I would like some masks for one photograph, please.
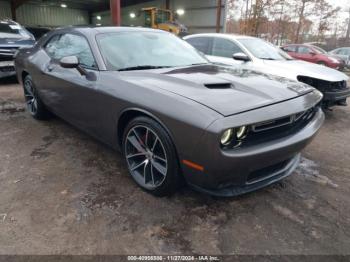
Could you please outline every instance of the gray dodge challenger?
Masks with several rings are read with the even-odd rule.
[[[122,152],[131,176],[142,189],[158,196],[168,195],[176,191],[184,181],[195,189],[217,196],[233,196],[249,192],[271,184],[291,174],[298,165],[301,151],[311,140],[323,124],[324,115],[319,105],[323,95],[310,86],[283,78],[243,69],[233,69],[213,65],[190,45],[169,33],[152,29],[115,27],[83,28],[69,27],[48,33],[34,47],[20,50],[15,61],[18,78],[23,85],[24,94],[28,110],[35,119],[44,120],[54,114],[117,150]]]

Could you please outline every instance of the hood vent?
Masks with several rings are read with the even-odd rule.
[[[226,89],[233,88],[233,85],[230,83],[215,83],[211,84],[205,84],[203,85],[210,89]]]

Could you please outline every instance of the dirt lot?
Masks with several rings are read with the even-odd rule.
[[[319,135],[303,153],[302,163],[295,174],[279,183],[254,193],[237,198],[219,199],[198,193],[186,188],[171,198],[155,198],[139,190],[128,175],[125,164],[120,155],[57,118],[44,123],[33,120],[24,110],[21,89],[14,81],[10,80],[0,85],[0,254],[188,254],[192,253],[217,254],[350,254],[350,107],[337,109],[327,113],[326,122]]]

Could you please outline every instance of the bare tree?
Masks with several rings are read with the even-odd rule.
[[[300,39],[300,33],[302,30],[303,24],[306,20],[312,13],[311,11],[313,6],[318,0],[295,0],[295,8],[296,6],[295,12],[297,16],[297,27],[294,40],[295,43],[299,43]]]
[[[349,11],[348,23],[347,27],[346,36],[345,38],[347,43],[350,43],[350,7],[349,9],[348,13]]]
[[[326,32],[331,30],[331,26],[332,20],[337,17],[336,16],[339,12],[341,8],[339,7],[334,8],[333,6],[329,4],[326,0],[318,0],[315,5],[314,10],[314,14],[318,17],[317,34],[317,41],[322,41]]]

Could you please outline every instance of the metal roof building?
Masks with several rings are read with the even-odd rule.
[[[225,31],[226,4],[226,0],[194,0],[190,1],[186,0],[120,0],[0,0],[0,19],[7,18],[13,19],[26,26],[49,27],[54,27],[72,25],[86,25],[90,24],[134,26],[138,26],[136,13],[144,7],[156,7],[170,9],[175,12],[179,10],[178,20],[189,28],[189,33],[206,32],[221,32]]]

